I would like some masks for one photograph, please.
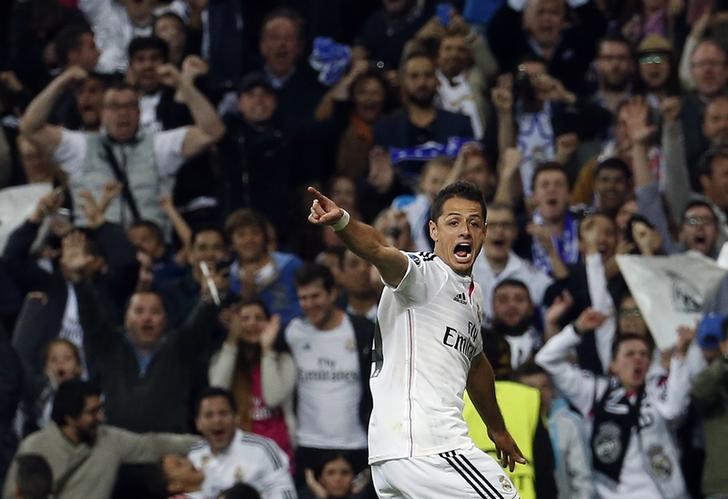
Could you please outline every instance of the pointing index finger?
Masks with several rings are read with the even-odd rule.
[[[310,193],[314,195],[314,196],[319,202],[328,201],[328,198],[312,186],[309,186],[307,189]]]

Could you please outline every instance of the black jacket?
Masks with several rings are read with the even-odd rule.
[[[359,404],[359,412],[360,420],[365,431],[368,427],[373,405],[372,397],[369,382],[369,374],[371,369],[372,357],[372,344],[374,336],[375,324],[371,321],[363,317],[351,314],[347,314],[352,323],[356,340],[360,371],[360,377],[362,392],[362,397]]]
[[[569,90],[584,95],[587,89],[585,75],[596,54],[596,42],[606,33],[607,22],[593,0],[573,10],[579,21],[563,30],[554,55],[548,63],[548,72],[562,82]],[[520,59],[525,54],[536,55],[529,41],[528,35],[522,28],[522,13],[511,8],[506,1],[496,12],[488,23],[487,36],[489,45],[495,56],[502,71],[508,72],[514,70]]]
[[[157,347],[144,375],[140,375],[139,362],[125,331],[108,322],[93,290],[87,283],[75,286],[79,307],[79,316],[85,333],[84,338],[86,350],[97,359],[96,376],[106,397],[105,407],[109,424],[138,432],[171,432],[184,433],[190,431],[192,402],[198,390],[204,386],[204,382],[198,379],[199,370],[194,369],[198,353],[205,350],[209,341],[211,326],[216,320],[217,307],[200,301],[191,312],[187,323],[179,329],[166,332]]]

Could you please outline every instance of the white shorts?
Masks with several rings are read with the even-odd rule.
[[[473,446],[469,449],[451,451],[435,455],[420,457],[395,459],[381,462],[371,465],[372,479],[379,498],[384,499],[404,498],[409,499],[519,499],[518,493],[510,479],[496,461],[485,453]]]

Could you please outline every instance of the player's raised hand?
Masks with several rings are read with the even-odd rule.
[[[514,471],[516,463],[523,464],[527,464],[527,461],[518,447],[515,441],[507,430],[496,432],[488,430],[488,434],[490,438],[494,443],[496,447],[496,455],[502,466],[508,469],[512,472]]]
[[[337,206],[335,202],[325,196],[313,187],[309,186],[307,190],[314,196],[308,219],[309,222],[316,225],[333,225],[341,219],[343,215],[343,210]]]

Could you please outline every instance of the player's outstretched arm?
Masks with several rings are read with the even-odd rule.
[[[395,247],[388,245],[384,237],[375,229],[369,225],[349,218],[349,214],[339,207],[331,200],[312,187],[308,187],[308,191],[313,194],[314,198],[308,219],[311,224],[332,226],[339,237],[351,251],[373,264],[379,271],[384,281],[391,286],[396,286],[400,283],[408,268],[408,258]]]
[[[497,457],[501,462],[502,466],[513,471],[516,463],[525,464],[527,462],[516,443],[508,432],[495,396],[494,374],[491,366],[485,355],[481,352],[473,361],[468,375],[467,384],[468,395],[484,422],[488,430],[488,435],[495,444]]]

